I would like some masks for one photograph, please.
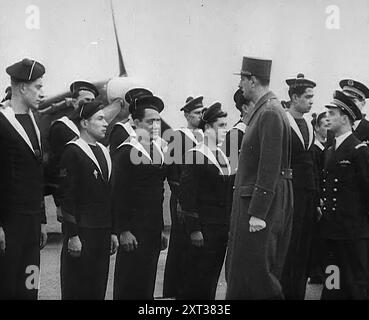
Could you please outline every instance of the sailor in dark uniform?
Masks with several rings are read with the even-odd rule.
[[[186,279],[184,279],[184,255],[186,236],[182,219],[178,214],[177,205],[178,207],[178,198],[180,175],[181,169],[185,161],[185,154],[203,140],[203,134],[202,130],[198,128],[200,123],[203,107],[203,96],[196,97],[198,98],[188,97],[186,100],[186,104],[179,110],[184,112],[184,115],[187,121],[187,127],[178,129],[173,131],[173,141],[171,142],[172,148],[166,154],[175,158],[175,154],[178,152],[180,156],[179,161],[172,161],[175,162],[168,166],[168,182],[171,190],[170,203],[171,224],[170,239],[164,272],[163,297],[178,297],[179,292],[183,286]]]
[[[108,150],[101,144],[96,142],[105,136],[107,124],[104,117],[103,106],[100,102],[95,101],[82,104],[78,110],[80,119],[78,125],[81,137],[68,143],[63,153],[60,164],[60,201],[63,215],[64,237],[61,260],[63,268],[61,273],[62,291],[62,299],[104,299],[107,285],[110,257],[118,248],[118,238],[114,233],[110,208],[110,180],[112,165]]]
[[[369,88],[363,84],[357,81],[350,79],[341,80],[339,84],[343,92],[351,98],[353,99],[358,108],[362,111],[365,106],[366,101],[369,97]],[[354,135],[361,141],[369,142],[369,121],[363,118],[354,122],[353,129]]]
[[[326,281],[322,294],[322,299],[368,299],[369,278],[368,259],[369,224],[368,207],[369,169],[369,151],[367,145],[356,138],[351,129],[354,122],[362,118],[361,112],[355,103],[342,92],[336,90],[333,101],[328,105],[328,121],[330,130],[335,133],[335,143],[325,153],[324,169],[322,176],[322,190],[321,197],[323,201],[322,216],[320,223],[321,236],[325,239],[328,249],[333,259],[327,263],[338,267],[339,274],[335,273],[336,279],[333,288],[327,288],[327,282],[333,285],[332,281]]]
[[[152,92],[144,88],[135,87],[127,91],[121,110],[115,120],[114,118],[115,123],[112,126],[111,130],[109,134],[109,148],[111,155],[116,151],[117,147],[121,145],[127,138],[131,136],[135,136],[135,132],[132,125],[133,121],[130,116],[129,105],[137,98],[141,96],[150,95],[152,96]]]
[[[78,120],[78,115],[74,110],[78,109],[79,104],[81,104],[93,101],[98,95],[98,90],[93,84],[83,81],[76,81],[71,84],[70,88],[72,95],[73,101],[72,103],[73,107],[66,110],[67,114],[52,123],[49,132],[49,139],[48,139],[50,148],[49,161],[49,177],[48,181],[51,188],[55,204],[57,208],[57,217],[59,221],[61,221],[62,215],[60,211],[60,205],[58,197],[58,177],[60,169],[60,161],[62,153],[66,144],[71,141],[79,138],[80,134],[79,130],[74,120]]]
[[[160,113],[164,107],[162,100],[155,96],[143,96],[134,100],[129,107],[136,129],[136,137],[131,137],[121,144],[113,155],[113,163],[114,167],[111,203],[112,203],[112,210],[120,243],[115,266],[113,299],[117,300],[146,299],[153,299],[158,261],[160,250],[166,247],[166,239],[163,233],[163,206],[164,180],[166,176],[164,161],[164,155],[157,141],[160,129]]]
[[[0,299],[37,299],[39,282],[40,248],[44,247],[47,241],[46,228],[46,220],[43,193],[42,145],[39,131],[32,112],[37,110],[40,103],[44,98],[42,77],[45,72],[44,66],[35,60],[25,59],[8,67],[6,71],[11,77],[12,96],[8,105],[0,110],[0,193],[1,197],[0,206]]]
[[[292,103],[286,113],[292,129],[292,150],[291,165],[293,173],[294,210],[291,237],[283,272],[281,282],[284,294],[286,299],[292,299],[303,300],[305,296],[306,284],[308,276],[309,261],[314,219],[317,217],[318,197],[317,188],[315,180],[315,166],[312,148],[314,144],[314,132],[311,123],[304,118],[304,114],[310,112],[313,102],[315,82],[304,78],[304,74],[298,74],[296,78],[285,80],[289,88],[289,95]]]
[[[225,256],[228,238],[229,222],[229,213],[226,206],[229,178],[231,172],[229,161],[218,145],[224,141],[226,133],[226,113],[222,111],[220,103],[215,103],[203,113],[200,127],[204,132],[204,141],[188,151],[187,158],[191,157],[193,163],[184,165],[181,173],[180,188],[180,202],[185,222],[187,241],[187,247],[185,251],[185,266],[186,270],[184,287],[179,294],[180,299],[204,299],[211,300],[215,299],[217,284]]]

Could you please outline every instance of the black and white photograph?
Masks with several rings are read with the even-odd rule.
[[[365,0],[186,0],[0,0],[0,300],[97,300],[142,301],[133,309],[136,316],[215,315],[231,316],[232,303],[239,300],[369,300],[369,129],[367,100],[369,96],[369,2]]]

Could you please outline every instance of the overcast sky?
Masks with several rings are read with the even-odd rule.
[[[232,73],[240,70],[242,57],[246,55],[273,59],[271,89],[282,99],[287,99],[287,87],[284,80],[302,72],[307,77],[317,82],[313,111],[321,111],[323,105],[331,100],[333,90],[337,89],[339,80],[345,77],[352,77],[369,85],[369,0],[363,0],[206,0],[114,0],[114,5],[119,38],[128,75],[138,78],[164,100],[166,108],[162,116],[173,126],[185,125],[184,120],[178,111],[188,95],[204,95],[205,105],[218,100],[229,113],[229,126],[237,119],[238,113],[234,110],[233,95],[240,79]],[[109,0],[0,0],[0,89],[2,94],[9,81],[4,69],[10,64],[24,57],[36,58],[46,66],[45,89],[49,95],[65,91],[74,79],[96,81],[110,78],[118,74],[118,63]],[[40,29],[27,29],[25,22],[29,14],[25,13],[29,5],[37,5],[40,10]],[[331,15],[325,11],[329,5],[336,5],[340,11],[339,30],[326,28],[326,20]],[[363,112],[369,112],[368,106]]]

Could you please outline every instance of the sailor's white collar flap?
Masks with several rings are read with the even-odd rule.
[[[80,138],[79,139],[72,141],[71,141],[66,144],[74,144],[81,148],[82,152],[83,150],[87,156],[92,160],[99,170],[101,175],[102,176],[103,176],[101,168],[94,154],[89,146],[87,142]],[[102,149],[104,155],[107,162],[108,170],[108,180],[111,177],[112,165],[111,159],[108,151],[106,147],[99,143],[96,144]]]
[[[131,137],[131,139],[128,139],[125,141],[120,145],[119,145],[117,149],[124,145],[129,145],[139,151],[149,159],[152,164],[153,162],[153,161],[150,155],[139,141],[135,137]],[[152,143],[153,143],[153,145],[157,150],[160,156],[161,160],[161,165],[163,165],[164,161],[164,155],[161,148],[158,144],[158,142],[154,140]]]
[[[197,151],[201,153],[213,163],[218,169],[221,175],[230,175],[231,173],[231,169],[230,164],[228,159],[221,149],[217,147],[217,152],[221,155],[225,162],[227,167],[227,171],[225,174],[216,158],[209,148],[203,143],[199,143],[198,145],[193,148],[189,150],[189,152],[193,151]]]
[[[116,125],[120,125],[121,126],[126,130],[130,137],[136,137],[137,135],[130,122],[130,121],[125,122],[127,123],[117,122]]]
[[[324,147],[322,143],[317,139],[315,139],[314,143],[322,152],[324,149]]]
[[[34,154],[35,152],[31,142],[26,132],[23,127],[16,118],[15,115],[14,110],[9,106],[5,108],[0,110],[4,115],[9,122],[17,132],[23,139],[27,144]],[[34,118],[33,114],[29,109],[28,114],[30,115],[37,137],[40,149],[41,147],[42,149],[41,143],[40,132]]]
[[[125,145],[129,145],[131,146],[142,153],[143,155],[149,159],[152,164],[152,160],[150,155],[143,146],[135,137],[131,137],[126,140],[116,148],[118,149]]]
[[[305,145],[303,137],[299,128],[295,120],[292,115],[288,112],[286,112],[290,125],[293,130],[297,135],[301,142],[305,150]],[[310,122],[303,118],[307,125],[309,134],[309,138],[308,149],[311,147],[313,140],[314,135],[313,128]]]
[[[79,130],[73,121],[70,120],[67,116],[63,116],[63,117],[55,121],[58,121],[63,123],[70,129],[79,137],[80,137],[80,132]]]
[[[176,131],[180,131],[182,132],[190,139],[196,144],[198,144],[199,143],[196,138],[194,134],[190,129],[186,128],[178,128],[180,129],[176,129]]]

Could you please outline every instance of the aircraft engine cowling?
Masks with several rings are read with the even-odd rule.
[[[138,80],[134,78],[128,77],[115,77],[108,81],[108,82],[106,86],[106,90],[108,102],[110,103],[115,99],[119,97],[125,100],[125,94],[130,90],[136,88],[144,88],[149,89],[143,83]]]

